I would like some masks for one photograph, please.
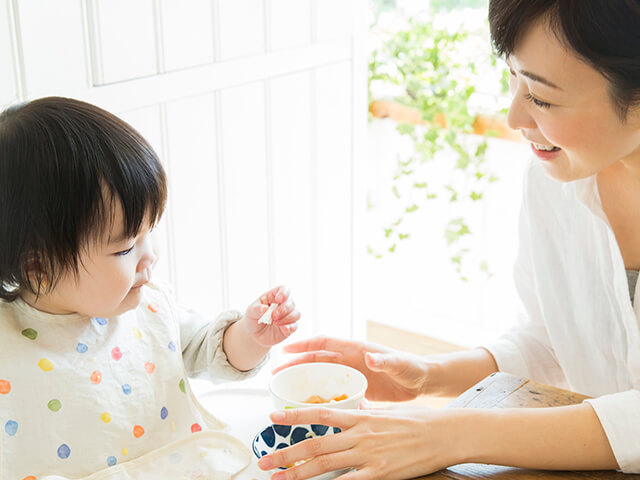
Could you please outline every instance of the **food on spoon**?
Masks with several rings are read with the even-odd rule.
[[[335,402],[347,399],[349,397],[345,394],[341,394],[343,395],[336,396],[331,399],[326,399],[318,395],[313,395],[310,397],[305,401],[302,403],[319,404],[326,403]]]
[[[266,312],[262,315],[258,321],[258,323],[269,325],[273,324],[272,323],[272,313],[278,305],[277,303],[271,303]]]

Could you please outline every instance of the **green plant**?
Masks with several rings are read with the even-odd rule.
[[[367,247],[370,254],[380,257],[386,252],[394,252],[400,242],[410,239],[410,232],[403,230],[406,216],[422,210],[427,201],[446,195],[450,202],[481,202],[488,186],[498,179],[486,167],[485,157],[487,148],[486,138],[468,135],[477,115],[469,109],[469,100],[476,90],[475,82],[478,75],[478,64],[494,68],[498,83],[502,75],[489,51],[487,39],[486,58],[469,58],[470,45],[477,45],[477,38],[467,31],[452,31],[434,27],[432,21],[411,19],[407,28],[388,35],[380,47],[371,53],[369,65],[369,98],[374,99],[373,90],[393,86],[397,92],[392,100],[418,112],[422,121],[418,124],[398,123],[397,130],[402,136],[411,140],[413,147],[410,156],[398,158],[396,171],[391,188],[399,207],[399,214],[383,228],[384,235],[382,248]],[[454,267],[463,279],[462,266],[470,250],[462,246],[461,239],[473,234],[462,215],[449,219],[444,233]],[[447,181],[434,181],[423,166],[433,161],[448,162],[451,170],[457,172]],[[477,265],[480,270],[489,273],[486,261],[480,260]]]

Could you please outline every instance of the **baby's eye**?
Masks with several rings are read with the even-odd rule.
[[[133,246],[125,250],[115,253],[115,255],[122,256],[124,256],[128,254],[132,251],[134,247]]]

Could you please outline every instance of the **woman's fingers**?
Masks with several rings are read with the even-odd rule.
[[[313,351],[341,351],[346,346],[347,342],[329,337],[320,336],[292,343],[284,347],[284,351],[287,353],[303,353]]]
[[[266,470],[293,465],[297,462],[304,460],[306,464],[290,468],[289,473],[295,476],[287,475],[287,478],[308,478],[325,472],[352,466],[354,459],[348,460],[335,455],[345,451],[349,451],[353,446],[354,440],[340,434],[334,434],[316,438],[311,438],[287,448],[278,450],[261,458],[258,463],[260,468]]]
[[[352,427],[355,423],[359,413],[345,410],[322,408],[302,408],[300,409],[292,409],[273,412],[270,416],[271,420],[276,424],[288,425],[305,424],[314,424],[325,425],[333,427],[338,427],[342,430]]]
[[[287,480],[298,480],[311,478],[325,473],[353,467],[357,460],[354,454],[351,450],[346,450],[342,451],[337,451],[334,453],[324,454],[312,457],[300,465],[287,470],[283,477]]]
[[[306,363],[321,362],[340,363],[339,360],[342,357],[342,353],[332,352],[313,352],[309,353],[306,353],[275,368],[272,372],[274,374],[286,368],[296,365]]]

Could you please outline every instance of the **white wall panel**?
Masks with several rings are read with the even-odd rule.
[[[314,3],[314,17],[316,21],[316,30],[317,36],[316,40],[321,41],[341,39],[345,39],[350,37],[352,33],[352,23],[354,20],[352,12],[352,2],[347,2],[340,0],[312,0]]]
[[[312,128],[310,86],[310,73],[305,73],[279,78],[270,82],[270,115],[268,120],[270,127],[272,176],[273,182],[274,276],[276,284],[286,284],[291,287],[294,298],[303,318],[297,338],[311,334],[314,321],[314,265],[312,233],[312,222],[311,133]]]
[[[85,57],[82,9],[80,0],[61,0],[54,2],[47,0],[33,0],[28,2],[20,2],[16,13],[19,20],[17,34],[21,37],[27,93],[30,98],[63,93],[86,87],[88,83]]]
[[[95,59],[94,68],[94,74],[97,84],[111,83],[156,74],[157,70],[156,35],[154,23],[155,14],[152,0],[88,0],[92,2],[90,16],[94,24],[92,25],[94,42],[92,53]]]
[[[164,53],[164,70],[169,71],[199,65],[212,62],[214,58],[214,37],[212,23],[213,17],[211,0],[190,0],[186,3],[173,0],[161,0],[161,19]]]
[[[195,97],[167,104],[167,117],[170,199],[172,206],[175,247],[175,264],[186,266],[176,270],[176,289],[180,303],[215,315],[222,310],[223,298],[219,213],[218,184],[215,132],[215,113],[214,94]]]
[[[263,0],[217,0],[218,12],[217,28],[219,32],[220,56],[221,60],[257,55],[263,53],[265,48],[264,41],[264,7]]]
[[[310,0],[271,0],[267,3],[269,23],[270,49],[273,50],[285,49],[308,45],[311,40],[311,23]]]
[[[162,119],[161,116],[161,109],[158,105],[149,107],[122,112],[118,113],[118,116],[135,128],[151,145],[159,156],[163,165],[167,170],[167,157],[164,146]],[[155,251],[158,256],[158,260],[154,268],[153,279],[167,283],[173,281],[171,247],[170,249],[171,221],[169,209],[168,207],[160,222],[155,228],[153,234],[154,247]]]
[[[351,145],[350,64],[346,62],[316,70],[315,84],[316,128],[316,147],[315,188],[317,192],[316,222],[318,257],[317,313],[319,321],[316,327],[319,332],[348,337],[350,333],[351,307],[351,258],[352,224]]]
[[[9,12],[7,8],[0,8],[0,60],[2,68],[2,73],[0,76],[0,110],[13,103],[18,99],[18,91],[15,67],[14,64],[14,48],[11,35]]]
[[[220,93],[222,113],[220,135],[222,143],[224,175],[223,179],[225,216],[229,303],[232,308],[243,309],[252,301],[269,288],[268,255],[268,202],[266,177],[264,93],[264,86],[260,83],[225,90]]]

